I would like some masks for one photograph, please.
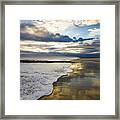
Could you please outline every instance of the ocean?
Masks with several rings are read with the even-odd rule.
[[[23,100],[35,100],[45,95],[50,95],[53,90],[53,83],[61,76],[67,74],[67,73],[69,70],[70,63],[20,63],[20,99]]]

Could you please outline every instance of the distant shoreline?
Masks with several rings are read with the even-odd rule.
[[[92,60],[96,61],[100,59],[101,58],[80,58],[80,59],[66,60],[55,60],[57,61],[53,60],[49,60],[51,61],[45,60],[20,60],[20,63],[76,63],[81,61],[79,60],[86,60],[91,61]]]
[[[20,60],[20,63],[55,63],[53,62],[58,63],[75,63],[72,61],[46,61],[34,60]]]

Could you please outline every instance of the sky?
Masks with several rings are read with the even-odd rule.
[[[76,54],[94,51],[95,53],[96,49],[92,50],[85,49],[81,47],[80,46],[80,40],[92,38],[92,39],[97,38],[99,41],[100,39],[100,21],[98,20],[21,20],[20,23],[20,50],[22,55],[23,53],[27,56],[31,51],[31,55],[33,52],[46,53],[74,53]],[[98,49],[97,50],[98,52]]]
[[[85,38],[94,37],[99,36],[100,32],[100,21],[98,20],[21,20],[21,33],[28,33],[32,35],[35,35],[40,37],[45,36],[51,34],[49,33],[54,34],[59,33],[61,35],[66,35],[70,37],[71,38],[75,37],[78,38],[80,37]]]

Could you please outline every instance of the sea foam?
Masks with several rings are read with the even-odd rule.
[[[52,93],[53,89],[53,83],[56,82],[59,77],[63,75],[67,74],[67,73],[69,70],[70,63],[32,63],[34,64],[30,63],[21,63],[20,66],[20,99],[23,100],[36,100],[41,97],[45,95],[48,95]]]

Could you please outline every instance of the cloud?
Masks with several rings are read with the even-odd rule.
[[[79,43],[73,42],[75,43],[68,42],[70,43],[62,42],[45,42],[31,41],[33,42],[29,41],[21,41],[20,44],[20,49],[21,51],[25,51],[40,52],[65,52],[70,53],[79,52],[83,49],[79,47]]]
[[[67,20],[50,20],[52,21],[48,20],[40,20],[42,21],[38,20],[28,20],[24,21],[26,20],[22,21],[21,20],[20,29],[21,27],[20,31],[22,35],[22,33],[28,35],[28,34],[33,35],[39,37],[43,37],[51,35],[51,34],[62,33],[62,31],[63,31],[70,26],[71,26],[73,25],[70,19],[69,21]]]
[[[54,30],[55,28],[55,26],[62,30],[64,26],[66,22],[67,21],[64,21],[63,25],[61,21],[37,21],[31,20],[33,21],[27,20],[26,21],[22,21],[20,25],[20,39],[23,40],[29,40],[40,41],[51,42],[55,41],[54,42],[58,41],[56,42],[71,42],[72,40],[72,39],[68,37],[70,36],[64,35],[60,35],[59,31],[58,33],[53,33],[51,32],[56,30]],[[48,29],[51,29],[51,31],[49,30],[48,32]],[[60,26],[58,26],[59,24]],[[62,24],[63,26],[61,26]],[[57,24],[54,24],[55,23]]]
[[[52,33],[59,33],[57,32],[61,33],[61,32],[66,30],[67,28],[75,26],[77,27],[81,27],[86,26],[95,25],[101,22],[98,20],[33,20],[33,24],[38,28],[42,28],[41,27],[46,29],[47,30]]]
[[[100,29],[94,28],[92,29],[88,29],[89,35],[89,37],[99,37],[100,35]]]
[[[100,26],[96,23],[99,23],[99,20],[21,20],[20,29],[20,39],[23,40],[28,40],[43,41],[50,42],[54,41],[61,42],[72,42],[74,37],[74,41],[80,39],[78,38],[86,36],[89,37],[93,37],[99,33],[97,26]],[[78,23],[78,26],[80,22],[82,26],[76,27],[75,24],[77,25]],[[94,30],[93,28],[94,26]]]
[[[48,36],[50,34],[46,28],[44,27],[40,27],[39,25],[39,27],[34,24],[34,22],[32,23],[21,23],[20,26],[21,29],[20,30],[21,33],[25,33],[37,36]]]
[[[100,20],[87,20],[86,25],[94,25],[100,23]]]
[[[36,20],[35,25],[39,27],[43,27],[47,29],[48,31],[52,33],[56,33],[60,32],[64,30],[70,26],[74,25],[73,24],[71,20],[45,20],[41,21],[37,21]]]
[[[73,25],[77,27],[81,27],[86,26],[95,25],[100,23],[100,20],[73,20]]]
[[[20,39],[26,41],[30,40],[35,41],[49,42],[71,42],[74,40],[72,39],[68,36],[64,35],[58,35],[54,34],[56,35],[52,34],[48,35],[43,37],[44,36],[41,37],[26,33],[21,33],[20,35]]]

